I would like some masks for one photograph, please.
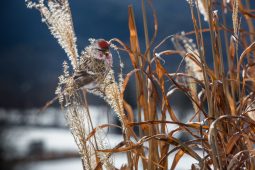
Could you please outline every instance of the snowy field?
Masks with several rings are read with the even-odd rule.
[[[15,157],[24,157],[30,153],[31,145],[35,142],[41,143],[43,149],[43,153],[59,153],[63,152],[68,153],[77,153],[78,150],[71,134],[65,125],[65,121],[63,113],[61,111],[54,109],[50,109],[44,113],[38,115],[30,114],[36,111],[34,110],[27,111],[27,118],[26,122],[30,125],[41,125],[39,126],[17,126],[9,127],[4,133],[3,143],[6,147],[5,152],[8,158]],[[20,164],[14,168],[17,170],[82,170],[81,160],[77,157],[78,158],[60,159],[56,160],[38,161],[24,164]],[[114,115],[107,116],[107,108],[103,107],[92,107],[91,110],[93,122],[97,125],[112,122]],[[16,111],[13,110],[8,112],[6,111],[0,110],[0,121],[7,120],[12,123],[17,123],[20,118]],[[196,163],[196,160],[187,155],[183,156],[176,168],[178,170],[185,170],[190,169],[192,163]],[[108,132],[105,139],[109,141],[110,147],[113,147],[121,141],[123,140],[121,135]],[[116,167],[119,168],[127,162],[125,154],[120,153],[112,155],[112,158]],[[169,163],[171,164],[174,154],[169,157]],[[46,128],[39,127],[42,125],[46,126],[50,126]],[[57,124],[56,128],[52,126]],[[169,130],[174,127],[168,127]],[[102,116],[102,114],[106,114],[106,116]],[[199,152],[200,156],[203,153]],[[10,148],[11,148],[11,151],[7,149]]]
[[[80,159],[70,159],[66,160],[52,161],[47,161],[35,163],[21,167],[17,167],[17,170],[25,170],[23,169],[30,170],[83,170],[82,167],[82,165]],[[191,164],[197,161],[195,161],[195,160],[190,157],[186,155],[180,160],[180,161],[175,170],[187,170],[191,169]],[[122,157],[115,158],[115,162],[114,162],[117,168],[121,167],[122,164],[126,162],[126,161],[123,155]],[[173,157],[170,158],[169,163],[172,161]],[[142,169],[141,167],[140,169]]]

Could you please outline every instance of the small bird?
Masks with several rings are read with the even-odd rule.
[[[88,89],[94,88],[98,85],[103,82],[108,72],[111,70],[112,66],[112,55],[109,50],[110,44],[109,42],[103,39],[97,39],[92,42],[89,46],[85,48],[85,50],[82,54],[77,68],[74,73],[73,77],[75,85],[78,88],[82,88],[84,87]]]

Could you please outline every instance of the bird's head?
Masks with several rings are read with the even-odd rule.
[[[94,55],[95,58],[101,60],[105,60],[106,63],[110,66],[112,66],[112,55],[109,49],[110,47],[110,46],[109,42],[103,39],[97,39],[99,40],[95,40],[94,45],[96,51],[96,55]]]

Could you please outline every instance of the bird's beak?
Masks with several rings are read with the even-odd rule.
[[[109,51],[105,51],[104,53],[107,57],[109,55]]]

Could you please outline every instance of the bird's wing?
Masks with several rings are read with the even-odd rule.
[[[79,88],[87,85],[93,82],[96,78],[96,76],[87,71],[83,70],[85,71],[76,71],[73,76],[73,78],[77,87]]]

